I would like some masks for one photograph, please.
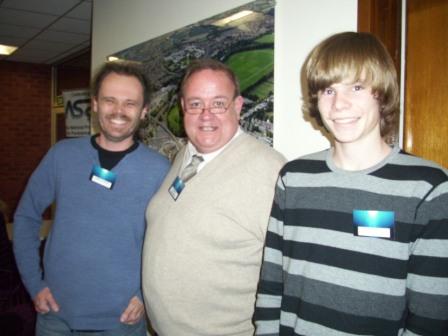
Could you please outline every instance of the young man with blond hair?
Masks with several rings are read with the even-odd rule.
[[[333,141],[332,148],[289,162],[280,172],[264,250],[264,258],[256,305],[255,321],[259,335],[446,335],[448,330],[448,177],[445,170],[434,163],[406,153],[395,144],[389,142],[397,128],[399,92],[394,65],[384,46],[372,34],[347,32],[329,37],[314,48],[305,65],[308,88],[308,111],[317,121],[327,129]]]

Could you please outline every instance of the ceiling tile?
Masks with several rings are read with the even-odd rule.
[[[5,24],[11,24],[19,26],[31,27],[38,28],[43,28],[47,26],[59,17],[52,15],[35,13],[15,10],[7,9],[0,7],[0,23]]]
[[[26,45],[26,49],[29,50],[31,49],[36,50],[42,50],[52,52],[52,51],[63,52],[67,50],[68,49],[75,47],[79,45],[79,43],[75,44],[71,43],[56,42],[52,42],[39,40],[33,40]]]
[[[92,0],[0,0],[0,43],[19,46],[18,50],[12,55],[8,56],[0,55],[0,60],[7,60],[34,63],[43,63],[50,64],[57,63],[89,49],[91,41],[91,16]]]
[[[66,15],[68,17],[73,18],[86,20],[91,21],[92,3],[90,2],[84,2],[80,4]]]
[[[49,29],[52,31],[66,32],[77,33],[86,35],[90,35],[90,21],[86,21],[77,19],[67,18],[64,17],[59,20],[52,25]]]
[[[64,42],[68,41],[73,44],[77,44],[87,41],[85,40],[90,40],[90,35],[84,34],[78,34],[66,32],[63,32],[47,30],[40,34],[38,37],[39,40],[47,41],[60,42]]]
[[[65,1],[55,0],[3,0],[2,7],[7,8],[16,9],[40,13],[52,14],[58,16],[63,14],[78,4],[84,2],[79,0],[63,0]]]
[[[0,42],[2,37],[14,37],[29,38],[38,34],[41,30],[38,28],[27,27],[0,23]]]
[[[64,53],[59,54],[58,56],[53,59],[48,60],[51,61],[48,63],[56,63],[56,61],[61,59],[68,58],[72,55],[80,52],[81,51],[86,51],[86,50],[90,45],[91,44],[87,44],[85,45],[82,44],[78,46],[68,50]]]
[[[31,48],[24,47],[24,48],[19,50],[12,55],[7,58],[8,61],[19,61],[42,63],[46,62],[49,58],[55,57],[58,53],[59,52],[50,52],[47,50],[39,50]]]
[[[26,43],[27,41],[27,39],[26,38],[14,37],[4,36],[0,36],[0,44],[19,47]]]

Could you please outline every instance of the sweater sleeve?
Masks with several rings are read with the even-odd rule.
[[[283,237],[284,214],[285,206],[285,189],[281,178],[279,178],[277,184],[266,237],[261,275],[258,289],[254,320],[256,327],[256,335],[279,335],[280,323],[280,312],[283,289],[283,274],[282,267],[283,251],[282,253]]]
[[[409,311],[406,323],[406,329],[403,335],[444,335],[448,333],[448,205],[448,182],[444,182],[431,192],[422,203],[416,215],[416,224],[422,224],[424,228],[419,234],[416,240],[412,245],[407,282],[408,307]]]
[[[40,257],[39,252],[40,242],[40,238],[39,234],[42,223],[42,214],[53,201],[55,197],[55,179],[54,158],[55,150],[51,149],[38,166],[31,176],[17,208],[14,218],[13,244],[16,261],[23,281],[31,297],[34,298],[38,292],[47,286],[42,279],[42,271],[40,267]]]

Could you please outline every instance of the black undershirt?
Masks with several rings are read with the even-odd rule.
[[[102,168],[109,170],[116,166],[125,155],[135,150],[138,146],[138,142],[134,140],[134,143],[127,149],[123,151],[110,151],[103,148],[99,146],[96,140],[99,134],[91,136],[91,143],[94,148],[98,151],[100,164]]]

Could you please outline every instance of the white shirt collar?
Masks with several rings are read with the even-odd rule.
[[[237,131],[231,139],[222,147],[217,150],[210,153],[203,154],[198,152],[194,145],[189,141],[188,140],[187,149],[185,153],[183,162],[182,167],[182,169],[190,162],[193,155],[198,155],[202,156],[204,160],[199,165],[197,170],[200,171],[203,167],[217,156],[232,142],[241,134],[243,133],[243,130],[239,126],[237,130]]]

